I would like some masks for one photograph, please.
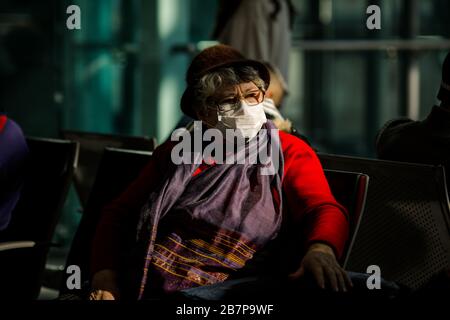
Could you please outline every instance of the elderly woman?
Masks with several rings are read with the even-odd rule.
[[[287,133],[277,131],[277,139],[267,139],[268,143],[279,147],[280,162],[273,174],[261,174],[264,164],[247,162],[220,164],[208,161],[189,164],[174,164],[171,151],[177,143],[169,141],[157,148],[148,164],[134,183],[117,199],[104,209],[96,234],[92,257],[92,286],[91,299],[144,299],[160,297],[194,288],[225,283],[259,268],[256,257],[285,231],[289,230],[292,243],[283,243],[284,247],[292,246],[296,250],[289,253],[297,263],[284,277],[294,280],[310,274],[319,287],[345,291],[352,284],[337,261],[343,252],[348,232],[347,212],[333,198],[319,161],[311,148],[299,139]],[[187,73],[187,88],[181,100],[181,109],[189,116],[202,122],[204,128],[214,128],[225,134],[225,130],[236,130],[245,137],[246,146],[264,129],[274,129],[273,124],[265,118],[263,107],[264,94],[270,82],[269,72],[261,63],[245,59],[240,53],[228,46],[218,45],[203,51],[194,58]],[[126,230],[131,223],[137,230],[131,242]]]

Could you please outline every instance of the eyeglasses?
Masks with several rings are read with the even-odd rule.
[[[252,106],[258,105],[264,100],[265,92],[261,89],[254,89],[243,94],[239,94],[232,98],[227,98],[217,103],[216,104],[217,110],[222,114],[226,115],[231,114],[239,110],[241,100],[245,101],[247,105]]]

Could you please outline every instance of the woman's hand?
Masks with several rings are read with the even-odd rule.
[[[352,285],[351,281],[343,268],[339,264],[337,261],[333,251],[327,244],[315,243],[310,246],[302,261],[299,269],[295,272],[289,275],[290,279],[295,280],[305,275],[305,273],[309,273],[313,275],[319,287],[323,289],[325,288],[325,283],[328,283],[334,291],[342,291],[346,292]]]
[[[119,292],[117,282],[117,272],[113,270],[106,269],[98,272],[93,276],[92,283],[92,288],[91,292],[89,296],[89,300],[119,300]]]
[[[109,291],[103,290],[92,290],[89,296],[89,300],[116,300],[115,296]]]

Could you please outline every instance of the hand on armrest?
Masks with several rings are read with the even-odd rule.
[[[308,249],[302,261],[299,269],[289,276],[293,281],[303,276],[307,273],[311,274],[320,288],[325,289],[326,285],[335,291],[343,291],[345,292],[353,286],[351,281],[344,269],[339,264],[331,247],[322,243],[313,243]]]

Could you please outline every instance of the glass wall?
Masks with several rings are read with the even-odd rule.
[[[395,117],[406,116],[416,119],[423,119],[436,101],[435,97],[440,83],[441,64],[450,47],[450,26],[449,19],[450,5],[447,1],[433,0],[418,1],[394,0],[385,1],[327,0],[295,0],[297,12],[293,34],[294,41],[291,56],[291,71],[289,85],[291,93],[284,111],[304,134],[308,136],[318,150],[333,153],[367,156],[374,156],[374,139],[378,130],[386,121]],[[368,30],[366,26],[366,8],[373,3],[381,8],[381,30]]]
[[[64,128],[85,131],[92,131],[104,133],[117,133],[130,134],[134,133],[135,124],[132,116],[135,109],[136,91],[134,80],[134,74],[136,70],[136,38],[137,34],[136,23],[136,1],[122,1],[118,0],[96,1],[79,0],[71,3],[78,5],[81,9],[82,29],[65,33],[64,51],[65,69],[65,97]]]

